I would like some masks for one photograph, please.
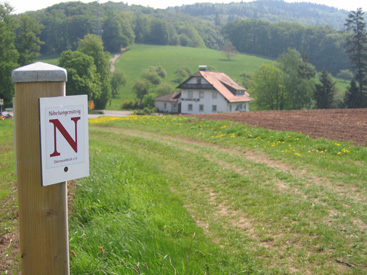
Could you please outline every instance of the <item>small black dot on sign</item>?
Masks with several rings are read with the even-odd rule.
[[[68,167],[65,167],[64,170],[64,172],[68,172]]]

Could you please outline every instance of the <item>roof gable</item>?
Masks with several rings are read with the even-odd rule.
[[[245,95],[241,96],[237,96],[232,93],[229,88],[230,86],[233,90],[237,90],[246,91],[246,90],[247,89],[239,85],[234,81],[227,75],[225,73],[211,72],[203,71],[199,71],[199,72],[194,75],[196,75],[199,73],[203,78],[211,84],[212,84],[215,89],[220,93],[230,102],[239,102],[250,101],[251,99],[248,93],[246,92],[245,91]]]
[[[177,102],[181,94],[180,92],[175,92],[170,94],[164,95],[153,99],[156,101],[160,101],[173,102]]]

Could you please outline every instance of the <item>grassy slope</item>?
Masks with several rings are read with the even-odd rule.
[[[366,149],[325,140],[313,140],[301,134],[269,131],[223,122],[196,122],[189,118],[164,117],[135,117],[123,118],[114,122],[108,127],[91,124],[91,142],[92,176],[80,183],[77,195],[76,212],[71,223],[72,248],[79,255],[71,262],[75,273],[103,270],[108,273],[133,274],[130,270],[139,262],[141,267],[146,261],[150,267],[149,271],[144,269],[145,274],[173,274],[173,268],[166,259],[171,256],[173,266],[182,274],[205,274],[206,269],[224,274],[254,273],[261,274],[361,274],[366,272],[366,195]],[[105,254],[99,253],[100,247],[104,247]]]
[[[141,71],[150,66],[161,66],[167,71],[167,82],[176,88],[178,84],[174,82],[174,71],[180,67],[189,67],[193,73],[197,71],[199,65],[207,65],[213,67],[217,71],[226,73],[236,81],[240,82],[240,73],[244,72],[249,73],[255,72],[261,64],[271,64],[272,60],[255,56],[240,54],[235,56],[229,61],[225,58],[222,52],[204,48],[195,48],[172,46],[156,46],[150,45],[136,44],[129,47],[128,51],[119,58],[116,63],[116,68],[122,70],[125,74],[127,78],[127,85],[119,89],[119,95],[111,101],[111,106],[107,106],[107,109],[119,110],[122,102],[127,99],[135,99],[135,94],[131,91],[135,80],[140,78]],[[338,90],[337,98],[341,100],[349,83],[340,79],[335,79]],[[57,56],[53,55],[41,56],[37,61],[47,62],[51,64],[58,65]]]
[[[245,72],[251,73],[256,71],[261,64],[273,62],[270,60],[248,55],[238,55],[234,57],[229,61],[226,60],[223,54],[219,51],[203,48],[194,48],[170,46],[157,46],[136,44],[130,47],[128,51],[121,56],[117,61],[116,68],[125,72],[127,79],[127,85],[120,90],[120,94],[118,98],[112,102],[111,109],[119,108],[121,103],[125,99],[133,99],[135,96],[132,91],[132,87],[134,84],[134,80],[140,78],[141,71],[150,66],[161,66],[167,71],[167,80],[174,88],[179,84],[174,82],[174,72],[177,68],[186,66],[190,68],[193,73],[198,71],[198,65],[207,65],[213,67],[218,71],[224,72],[230,76],[236,81],[240,81],[239,77],[240,73]]]
[[[90,136],[91,176],[78,181],[69,224],[70,240],[71,258],[71,274],[174,274],[174,268],[181,274],[243,274],[365,274],[367,270],[367,200],[367,179],[367,148],[320,139],[313,140],[299,133],[276,132],[224,122],[198,122],[191,118],[158,116],[146,117],[131,117],[110,119],[101,117],[99,124],[90,121]],[[12,142],[12,122],[0,123],[2,141],[1,154],[13,155]],[[0,159],[4,174],[10,176],[9,182],[2,182],[2,190],[14,186],[14,162],[11,157]],[[9,220],[14,225],[13,217],[2,216],[1,228],[10,233]],[[9,204],[3,205],[3,213],[16,213],[9,210]]]
[[[158,46],[137,44],[130,47],[128,51],[117,60],[116,68],[123,70],[127,77],[127,85],[120,89],[118,98],[112,100],[112,105],[107,107],[110,109],[119,109],[122,101],[126,99],[132,99],[136,97],[132,90],[134,80],[140,78],[141,71],[150,66],[161,66],[167,71],[167,80],[174,88],[179,84],[174,82],[174,72],[177,68],[185,66],[189,67],[193,73],[197,71],[199,65],[207,65],[212,67],[217,71],[226,73],[236,81],[241,83],[240,74],[244,72],[249,73],[254,73],[263,64],[269,64],[274,61],[256,56],[241,54],[234,56],[229,62],[224,56],[221,51],[217,51],[203,48],[194,48],[171,46]],[[336,97],[342,101],[348,83],[340,79],[335,78],[336,84],[338,91]]]

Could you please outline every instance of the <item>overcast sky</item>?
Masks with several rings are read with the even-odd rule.
[[[134,4],[152,7],[155,8],[165,8],[169,6],[180,6],[185,4],[189,4],[205,2],[220,3],[241,2],[237,0],[176,0],[131,0],[123,1],[111,0],[114,2],[122,2],[130,4]],[[21,13],[27,11],[37,10],[45,8],[61,2],[70,2],[66,0],[11,0],[3,1],[5,0],[0,0],[0,3],[8,2],[14,9],[14,13]],[[308,2],[322,4],[350,11],[358,8],[362,8],[367,14],[367,0],[301,0],[284,0],[287,2]],[[97,0],[80,0],[86,3],[90,2],[94,2]],[[108,2],[108,0],[100,0],[100,3]],[[251,0],[244,0],[243,2],[251,2]]]

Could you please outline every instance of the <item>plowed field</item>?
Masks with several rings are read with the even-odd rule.
[[[333,109],[329,110],[308,110],[286,111],[260,111],[237,113],[227,113],[192,115],[201,119],[230,120],[263,128],[275,130],[286,131],[301,132],[313,138],[323,138],[340,141],[353,141],[358,145],[367,146],[367,109]]]

